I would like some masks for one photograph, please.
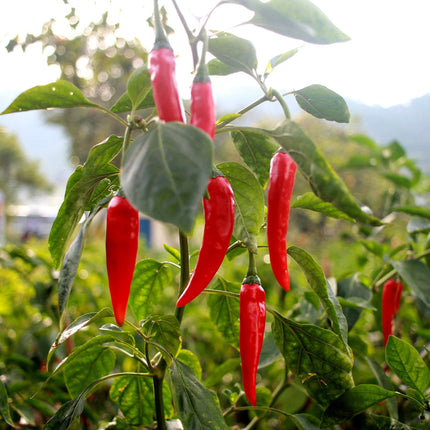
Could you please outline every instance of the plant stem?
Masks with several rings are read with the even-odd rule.
[[[248,112],[254,108],[265,102],[269,100],[266,95],[244,108],[240,111],[237,114],[242,115]],[[237,118],[232,118],[224,121],[216,125],[217,130],[224,127]]]
[[[132,127],[131,123],[129,124],[128,124],[124,135],[123,146],[123,152],[125,152],[130,144],[132,132]]]
[[[180,297],[183,292],[188,284],[190,275],[189,260],[189,253],[188,240],[187,236],[184,232],[180,231],[179,234],[180,245],[181,265],[181,271],[179,291],[178,297]],[[185,308],[185,305],[179,308],[177,307],[175,311],[175,315],[180,325],[181,324]]]
[[[272,88],[272,93],[275,98],[277,99],[281,106],[284,112],[286,119],[291,119],[291,115],[288,107],[283,97],[277,90],[273,89]]]
[[[153,378],[154,395],[157,425],[157,430],[167,430],[167,427],[164,412],[163,394],[163,390],[164,370],[160,376],[156,375]]]

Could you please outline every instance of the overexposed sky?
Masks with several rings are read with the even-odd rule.
[[[279,36],[273,33],[250,26],[234,27],[238,23],[253,15],[244,8],[234,5],[222,5],[210,20],[209,29],[229,31],[254,41],[260,61],[260,72],[264,71],[267,61],[272,57],[295,47],[301,47],[300,52],[276,71],[270,78],[268,85],[287,91],[315,83],[325,85],[345,97],[373,105],[389,106],[402,103],[430,92],[430,58],[429,54],[430,28],[427,21],[430,14],[430,0],[314,0],[315,4],[345,33],[351,37],[351,41],[327,46],[306,44],[300,41]],[[48,66],[39,46],[33,46],[24,54],[18,50],[10,54],[0,48],[0,92],[9,91],[11,99],[0,99],[0,110],[4,109],[16,94],[35,85],[44,84],[55,80],[58,76],[58,70]],[[76,5],[78,16],[82,16],[84,21],[98,20],[105,7],[112,8],[112,16],[120,20],[121,30],[126,37],[138,37],[149,50],[152,44],[152,34],[145,21],[152,13],[152,0],[96,0],[69,0],[70,5]],[[18,34],[23,37],[27,32],[36,34],[40,33],[43,23],[52,17],[63,17],[68,9],[61,0],[45,0],[41,3],[30,0],[16,0],[9,2],[0,2],[0,38],[1,44]],[[177,0],[192,27],[217,2],[212,0]],[[177,34],[171,41],[176,53],[184,58],[189,54],[184,35],[175,15],[171,0],[159,0],[160,4],[166,7]],[[183,61],[178,70],[180,83],[186,92],[190,80],[188,62]],[[229,84],[234,86],[238,85],[254,85],[251,80],[239,73]],[[231,80],[227,78],[222,83],[226,84]]]

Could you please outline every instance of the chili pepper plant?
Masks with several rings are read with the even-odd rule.
[[[111,106],[96,105],[71,83],[62,80],[30,89],[18,96],[2,114],[39,109],[67,108],[98,109],[124,126],[123,136],[110,136],[92,148],[84,165],[73,171],[49,238],[49,248],[54,266],[59,269],[58,294],[59,333],[45,360],[52,379],[62,372],[71,397],[48,420],[44,429],[68,429],[85,411],[86,399],[103,386],[119,411],[110,424],[93,423],[94,428],[220,429],[235,428],[297,428],[305,430],[350,428],[405,429],[427,425],[429,370],[417,347],[430,337],[422,332],[407,337],[397,325],[404,300],[419,304],[418,313],[429,309],[428,245],[422,245],[422,234],[428,231],[429,210],[415,205],[411,189],[419,183],[420,174],[396,142],[383,149],[360,135],[354,141],[369,152],[352,167],[380,163],[381,169],[396,166],[399,172],[383,174],[395,186],[408,188],[403,206],[397,191],[386,197],[389,203],[379,217],[358,202],[312,138],[291,117],[288,103],[294,99],[303,111],[325,122],[348,123],[350,114],[342,96],[320,84],[287,91],[270,86],[270,77],[281,70],[300,49],[281,51],[266,64],[261,64],[253,43],[223,29],[212,29],[212,9],[202,21],[184,16],[178,1],[164,2],[168,14],[177,14],[183,26],[167,36],[160,14],[160,5],[154,0],[153,16],[154,42],[146,65],[135,70],[128,80],[127,91]],[[355,225],[369,259],[377,260],[372,269],[329,279],[312,253],[290,240],[287,230],[301,210]],[[219,2],[240,5],[254,14],[248,25],[310,44],[347,43],[348,37],[309,1],[268,1],[230,0]],[[106,260],[109,285],[104,286],[113,306],[89,312],[68,323],[68,303],[91,221],[107,208]],[[228,80],[237,72],[251,77],[262,96],[241,110],[218,117],[211,77]],[[178,247],[165,246],[165,258],[137,260],[138,212],[175,228]],[[413,221],[407,228],[414,238],[391,249],[378,243],[378,236],[392,220],[385,216],[394,212],[427,220],[426,226]],[[198,331],[183,330],[188,309],[197,309],[207,301],[212,321],[220,334],[213,344]],[[278,103],[284,119],[274,128],[246,125],[248,112],[267,103]],[[226,360],[209,370],[201,367],[195,345],[205,342],[226,352]],[[177,83],[177,62],[189,61],[191,101],[186,104]],[[217,136],[228,136],[237,158],[216,160],[213,154]],[[58,356],[62,346],[90,327],[98,328],[97,334],[69,351],[59,363]],[[198,215],[203,214],[204,230],[197,258],[193,258],[189,245]],[[166,314],[152,313],[152,304],[171,287],[176,291]],[[172,41],[180,31],[188,38],[191,60],[174,52]],[[0,414],[12,426],[6,385],[0,384]],[[364,340],[355,334],[375,326],[376,337]],[[308,189],[293,199],[295,183],[300,179]],[[412,405],[413,413],[404,414],[404,404]],[[111,162],[120,156],[121,169]],[[401,169],[410,171],[408,179],[401,175]],[[294,81],[284,85],[294,89]]]

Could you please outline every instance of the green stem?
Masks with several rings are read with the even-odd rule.
[[[179,234],[180,245],[181,265],[181,271],[179,291],[178,297],[180,297],[183,292],[188,284],[190,276],[189,257],[189,253],[188,240],[187,236],[184,232],[180,231]],[[183,317],[185,306],[180,307],[176,307],[175,315],[180,325],[181,324]]]
[[[128,123],[123,119],[119,116],[107,109],[101,106],[99,106],[97,105],[96,107],[105,113],[109,115],[115,119],[116,120],[120,122],[123,126],[128,127]]]
[[[272,90],[272,95],[277,99],[281,106],[285,115],[286,119],[291,119],[291,115],[288,107],[283,97],[277,90],[273,89]]]
[[[163,392],[163,387],[164,371],[160,377],[156,375],[153,378],[154,395],[155,401],[155,406],[157,425],[157,430],[167,430],[167,426],[164,413]]]
[[[242,115],[246,113],[265,102],[269,100],[266,95],[244,108],[240,111],[237,114]],[[228,119],[218,124],[217,125],[217,130],[224,127],[237,118],[231,118],[233,119]]]
[[[130,144],[131,140],[132,131],[132,127],[131,123],[129,124],[128,124],[124,135],[123,146],[123,152],[125,152],[128,148]]]
[[[160,49],[165,48],[172,49],[164,31],[163,23],[162,25],[159,9],[158,0],[154,0],[154,17],[155,37],[155,41],[153,49],[157,50]]]
[[[250,250],[248,253],[249,257],[249,261],[247,274],[243,281],[241,282],[244,284],[261,284],[261,281],[258,275],[256,265],[254,253],[253,254]]]
[[[183,26],[188,38],[192,54],[194,68],[195,68],[198,62],[197,44],[198,40],[194,36],[187,23],[182,13],[177,4],[176,0],[172,0],[172,2],[175,8],[179,18]]]

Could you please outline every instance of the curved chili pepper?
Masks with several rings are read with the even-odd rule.
[[[403,289],[403,284],[392,279],[389,279],[384,285],[382,295],[382,327],[384,339],[384,345],[386,345],[389,337],[392,333],[392,324],[394,316],[398,311],[400,306],[401,296]]]
[[[260,283],[258,276],[247,276],[244,280],[240,292],[240,332],[239,337],[241,361],[242,365],[242,380],[245,393],[251,405],[256,406],[256,377],[260,355],[263,343],[266,317],[265,292]]]
[[[234,215],[235,209],[233,192],[229,182],[224,176],[217,176],[209,179],[207,190],[209,195],[209,199],[203,198],[204,215],[205,223],[202,244],[194,271],[188,284],[176,303],[178,307],[186,305],[201,293],[214,277],[224,258],[228,248],[231,239],[234,223]]]
[[[106,229],[106,259],[110,293],[113,310],[116,321],[119,326],[123,325],[134,271],[138,246],[139,222],[139,216],[138,212],[128,201],[125,197],[118,195],[112,198],[108,206],[107,212]]]
[[[294,184],[296,169],[296,164],[288,154],[283,152],[278,151],[272,158],[270,167],[268,191],[267,218],[267,236],[270,259],[271,264],[274,275],[280,285],[288,292],[290,287],[290,282],[287,264],[287,257],[286,238],[289,220],[290,202]]]
[[[154,22],[156,34],[156,38],[154,46],[149,55],[149,70],[153,92],[153,96],[158,113],[160,119],[167,122],[174,121],[185,122],[185,117],[182,102],[179,95],[176,78],[176,63],[174,53],[165,34],[160,18],[158,6],[158,2],[154,0]]]

